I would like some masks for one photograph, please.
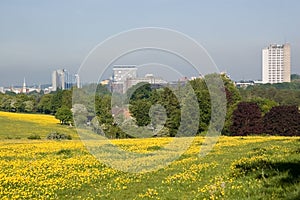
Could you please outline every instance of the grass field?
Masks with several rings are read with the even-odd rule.
[[[78,138],[75,127],[69,127],[60,125],[58,120],[53,116],[49,115],[35,114],[26,114],[16,113],[4,112],[0,112],[0,139],[24,139],[31,135],[38,135],[42,138],[46,138],[47,135],[52,132],[56,132],[63,133],[71,135],[74,139]]]
[[[204,137],[197,137],[186,153],[170,165],[157,171],[135,174],[118,171],[107,166],[100,162],[88,152],[80,140],[64,141],[13,139],[0,141],[0,199],[175,199],[289,199],[293,200],[300,199],[300,137],[252,137],[221,137],[211,152],[204,158],[198,157],[200,147],[204,142]],[[149,153],[163,147],[171,138],[152,138],[150,139],[132,139],[116,140],[112,142],[126,150],[142,153]],[[42,126],[46,126],[39,116],[36,121],[31,118],[30,122]],[[50,129],[40,127],[44,134]],[[57,127],[55,121],[49,123],[53,127]],[[20,124],[26,124],[26,120],[20,119]],[[1,136],[5,136],[5,132],[1,132]],[[18,121],[16,115],[13,120]],[[2,119],[7,117],[2,117],[0,122],[2,125]],[[10,133],[13,131],[6,128]],[[30,131],[25,128],[25,132]]]

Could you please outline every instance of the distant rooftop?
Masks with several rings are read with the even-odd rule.
[[[285,48],[283,47],[290,44],[288,43],[287,43],[280,45],[281,44],[277,44],[273,43],[275,44],[271,44],[267,47],[270,48]]]
[[[114,65],[113,67],[114,69],[117,68],[136,68],[136,65]]]

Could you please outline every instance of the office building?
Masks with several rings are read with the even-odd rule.
[[[126,92],[128,88],[126,83],[128,79],[133,79],[137,78],[137,70],[136,66],[129,65],[125,65],[119,66],[120,65],[115,65],[113,68],[113,75],[112,90],[115,92],[121,93],[125,93]]]
[[[55,90],[60,89],[64,90],[66,89],[70,89],[74,86],[78,86],[76,87],[80,88],[80,78],[78,74],[72,75],[74,74],[69,73],[66,69],[59,69],[52,72],[52,91],[57,91]]]
[[[271,84],[275,83],[290,82],[290,77],[291,59],[290,46],[288,43],[281,45],[276,44],[272,44],[262,50],[262,82],[265,83],[271,83]]]
[[[122,82],[122,83],[128,79],[129,78],[136,78],[137,76],[137,68],[135,66],[131,66],[126,65],[122,66],[114,66],[113,71],[113,80],[116,82]]]
[[[75,74],[75,80],[76,86],[77,88],[81,88],[80,78],[78,74]]]
[[[139,83],[148,83],[152,85],[153,86],[163,85],[167,84],[167,81],[163,80],[162,78],[156,77],[152,74],[146,74],[145,77],[138,77],[137,74],[137,68],[134,66],[123,65],[125,66],[114,66],[113,71],[112,91],[115,92],[123,94],[131,87]]]

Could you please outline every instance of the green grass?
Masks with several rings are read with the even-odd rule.
[[[17,140],[0,140],[0,199],[21,199],[20,195],[32,199],[163,199],[248,199],[281,199],[296,200],[300,199],[300,137],[268,137],[250,136],[248,137],[220,137],[218,142],[206,157],[198,158],[200,147],[204,142],[204,137],[197,137],[189,150],[177,160],[160,170],[146,173],[136,174],[123,172],[115,170],[98,161],[90,154],[79,140],[75,141]],[[15,120],[9,119],[0,115],[1,123],[0,137],[4,138],[8,136],[24,138],[31,134],[38,134],[45,138],[48,132],[55,131],[74,134],[74,130],[49,121],[48,126],[34,121],[29,122],[22,120],[15,116]],[[151,139],[135,139],[113,140],[115,144],[125,150],[150,153],[162,149],[168,140],[164,138],[153,138]],[[11,189],[4,192],[7,187]],[[56,182],[56,177],[61,180]],[[47,195],[44,191],[48,191]]]
[[[7,175],[11,173],[11,177],[0,176],[0,182],[10,185],[16,191],[8,197],[13,199],[13,195],[22,194],[21,191],[39,191],[31,197],[37,199],[46,197],[43,191],[48,190],[51,198],[58,199],[167,199],[278,199],[298,200],[300,196],[300,161],[299,150],[300,138],[284,137],[221,137],[214,149],[204,158],[198,158],[199,145],[203,142],[203,137],[198,137],[189,150],[170,165],[157,171],[139,174],[135,174],[118,171],[108,167],[91,156],[80,141],[62,141],[58,142],[18,140],[4,140],[0,142],[1,172]],[[115,141],[124,148],[152,152],[165,142],[161,137],[156,139],[124,140]],[[35,182],[26,182],[22,184],[23,176]],[[16,188],[14,177],[19,177],[18,188]],[[55,182],[56,177],[62,178],[59,182]],[[5,166],[15,166],[12,170]],[[0,188],[0,198],[5,196],[1,196],[1,185]],[[35,168],[28,168],[31,164]]]
[[[71,127],[59,124],[59,121],[54,118],[54,116],[37,114],[26,114],[10,113],[0,112],[0,139],[25,139],[32,135],[38,135],[44,140],[48,134],[54,132],[65,133],[63,134],[71,135],[73,139],[78,139],[78,135],[75,127]],[[36,118],[40,118],[40,120],[36,120]],[[31,120],[32,116],[34,118]],[[43,120],[43,123],[40,121]]]

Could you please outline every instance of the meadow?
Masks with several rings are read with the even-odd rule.
[[[70,135],[75,139],[79,137],[76,131],[75,127],[68,127],[60,125],[59,120],[55,119],[55,117],[50,115],[36,114],[17,113],[5,112],[0,112],[0,139],[25,139],[31,135],[39,135],[42,139],[46,137],[49,133],[55,132],[64,133]]]
[[[9,135],[13,137],[18,134],[23,139],[0,139],[0,199],[292,199],[300,199],[300,137],[257,136],[239,137],[220,137],[217,143],[209,154],[205,157],[198,156],[201,145],[205,145],[204,137],[196,137],[189,149],[178,159],[160,170],[144,173],[127,173],[111,168],[99,161],[89,153],[81,141],[77,139],[73,129],[58,125],[53,117],[36,115],[36,118],[25,115],[28,121],[24,120],[23,116],[16,114],[6,117],[1,112],[1,136]],[[125,150],[142,153],[150,153],[164,147],[172,138],[150,138],[148,139],[129,139],[113,140],[112,142]],[[37,126],[37,133],[44,137],[49,130],[69,131],[74,136],[74,140],[50,141],[45,139],[37,140],[27,140],[25,133],[32,133],[30,126],[26,127],[27,122]],[[19,127],[24,131],[11,127],[11,129],[2,126],[7,124],[4,119],[14,122],[19,122]]]

